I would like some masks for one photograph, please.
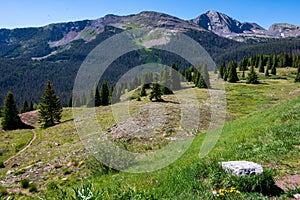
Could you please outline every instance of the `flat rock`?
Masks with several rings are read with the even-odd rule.
[[[231,172],[236,176],[243,176],[256,175],[260,175],[263,173],[263,169],[262,166],[256,163],[247,161],[231,161],[229,162],[222,162],[221,164],[223,169],[229,172]]]

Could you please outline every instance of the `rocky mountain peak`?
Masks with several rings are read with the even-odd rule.
[[[218,11],[209,11],[207,12],[192,20],[192,21],[200,26],[217,34],[218,35],[227,37],[239,34],[248,33],[255,33],[259,31],[264,31],[265,29],[255,23],[241,22],[230,17],[225,14],[217,12]]]

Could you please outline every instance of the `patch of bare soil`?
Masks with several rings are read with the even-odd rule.
[[[277,181],[276,180],[276,185],[282,189],[283,190],[293,189],[297,187],[300,187],[300,174],[297,174],[293,175],[288,175],[284,177]]]
[[[38,126],[38,110],[34,110],[36,111],[33,111],[21,114],[20,117],[22,122],[26,124],[34,127]]]

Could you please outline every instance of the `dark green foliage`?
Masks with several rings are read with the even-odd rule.
[[[228,82],[235,83],[238,81],[239,81],[239,79],[237,75],[237,70],[236,72],[237,65],[235,61],[231,61],[229,64],[228,73]]]
[[[19,116],[18,115],[18,110],[15,99],[12,93],[12,92],[9,91],[4,101],[4,106],[3,115],[2,126],[3,130],[12,130],[20,128],[22,124]]]
[[[208,87],[205,80],[204,79],[201,73],[198,77],[198,81],[197,82],[196,87],[201,88],[208,88]]]
[[[200,73],[201,75],[204,80],[206,87],[206,88],[210,88],[210,79],[208,71],[207,66],[206,64],[203,64],[200,69]],[[203,86],[205,85],[203,84],[202,84]]]
[[[142,97],[147,96],[145,85],[142,85],[140,96]]]
[[[31,111],[35,110],[34,107],[33,101],[31,99],[30,104],[29,110]]]
[[[269,75],[269,70],[270,69],[266,68],[265,75],[267,78]]]
[[[50,191],[52,190],[56,190],[59,189],[56,183],[52,182],[51,182],[47,184],[46,189]]]
[[[7,188],[6,188],[1,185],[0,186],[0,197],[4,197],[4,196],[8,195],[8,193]]]
[[[52,86],[50,81],[49,80],[46,84],[46,87],[42,97],[41,100],[40,104],[39,119],[43,126],[46,127],[52,126],[56,124],[57,123],[59,123],[62,115],[62,108],[59,97],[57,96],[56,95],[54,90]]]
[[[27,179],[22,179],[20,183],[22,188],[27,189],[29,186],[29,182],[31,182]]]
[[[161,97],[163,94],[161,90],[161,88],[159,84],[157,83],[153,83],[152,86],[152,90],[149,97],[151,101],[162,101],[162,97]]]
[[[72,103],[73,99],[71,94],[68,101],[68,107],[72,107],[73,106]]]
[[[30,110],[30,108],[26,99],[20,111],[20,113],[23,113],[31,111]]]
[[[254,66],[252,66],[250,70],[250,72],[247,77],[247,83],[250,84],[256,84],[260,83],[258,81],[258,77],[254,69]]]
[[[242,71],[247,70],[248,64],[248,59],[249,58],[245,57],[240,61],[239,66],[239,71]]]
[[[101,89],[101,96],[100,94],[101,98],[101,103],[104,107],[105,106],[109,105],[109,99],[110,99],[109,95],[109,91],[108,86],[106,81],[103,81]]]
[[[3,161],[0,161],[0,168],[5,168],[5,166]]]
[[[219,69],[220,78],[224,79],[227,69],[226,68],[225,62],[223,61],[220,66]]]
[[[29,186],[29,192],[34,193],[32,192],[37,192],[38,191],[37,186],[35,183],[31,183]]]
[[[264,73],[264,68],[265,64],[264,66],[264,60],[263,55],[260,55],[259,60],[259,64],[258,65],[259,71],[260,73]]]
[[[95,106],[97,107],[101,106],[101,99],[98,87],[96,87],[95,94]]]
[[[272,75],[276,75],[277,73],[277,71],[275,65],[273,65],[271,69],[271,73]]]
[[[298,62],[297,74],[296,75],[295,82],[300,82],[300,59]]]

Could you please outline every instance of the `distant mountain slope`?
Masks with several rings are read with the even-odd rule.
[[[265,31],[265,29],[255,23],[250,23],[246,22],[242,23],[224,14],[214,11],[208,11],[207,13],[203,14],[196,18],[192,20],[192,21],[200,26],[217,34],[218,35],[227,37],[228,36],[232,36],[232,35],[245,33],[246,34],[263,34]]]
[[[52,81],[58,94],[61,98],[63,103],[66,104],[71,93],[75,77],[80,66],[90,51],[103,41],[112,36],[125,30],[142,27],[151,29],[164,28],[173,32],[181,32],[191,37],[205,48],[218,65],[223,60],[228,61],[233,59],[238,61],[245,56],[261,53],[268,54],[286,52],[300,52],[300,38],[295,37],[289,38],[282,38],[283,34],[287,32],[286,37],[299,34],[299,27],[285,24],[274,25],[268,31],[254,23],[241,23],[223,14],[211,11],[193,20],[186,21],[163,13],[146,11],[135,15],[124,16],[108,15],[99,19],[53,24],[38,28],[0,29],[0,109],[3,104],[3,100],[8,90],[12,90],[20,106],[25,100],[38,102],[47,79]],[[135,66],[151,61],[169,65],[174,62],[178,63],[180,67],[185,67],[190,64],[178,56],[170,53],[162,52],[153,49],[149,51],[135,51],[120,57],[111,65],[104,78],[111,84],[118,79],[120,75]],[[262,34],[271,32],[273,36]]]
[[[194,19],[190,20],[192,22],[206,29],[211,31],[220,36],[229,38],[237,40],[241,40],[244,41],[245,37],[252,38],[278,38],[295,37],[300,36],[300,27],[294,25],[286,24],[274,24],[267,30],[255,23],[241,22],[228,16],[225,14],[214,11],[209,11],[206,13],[201,15]]]

